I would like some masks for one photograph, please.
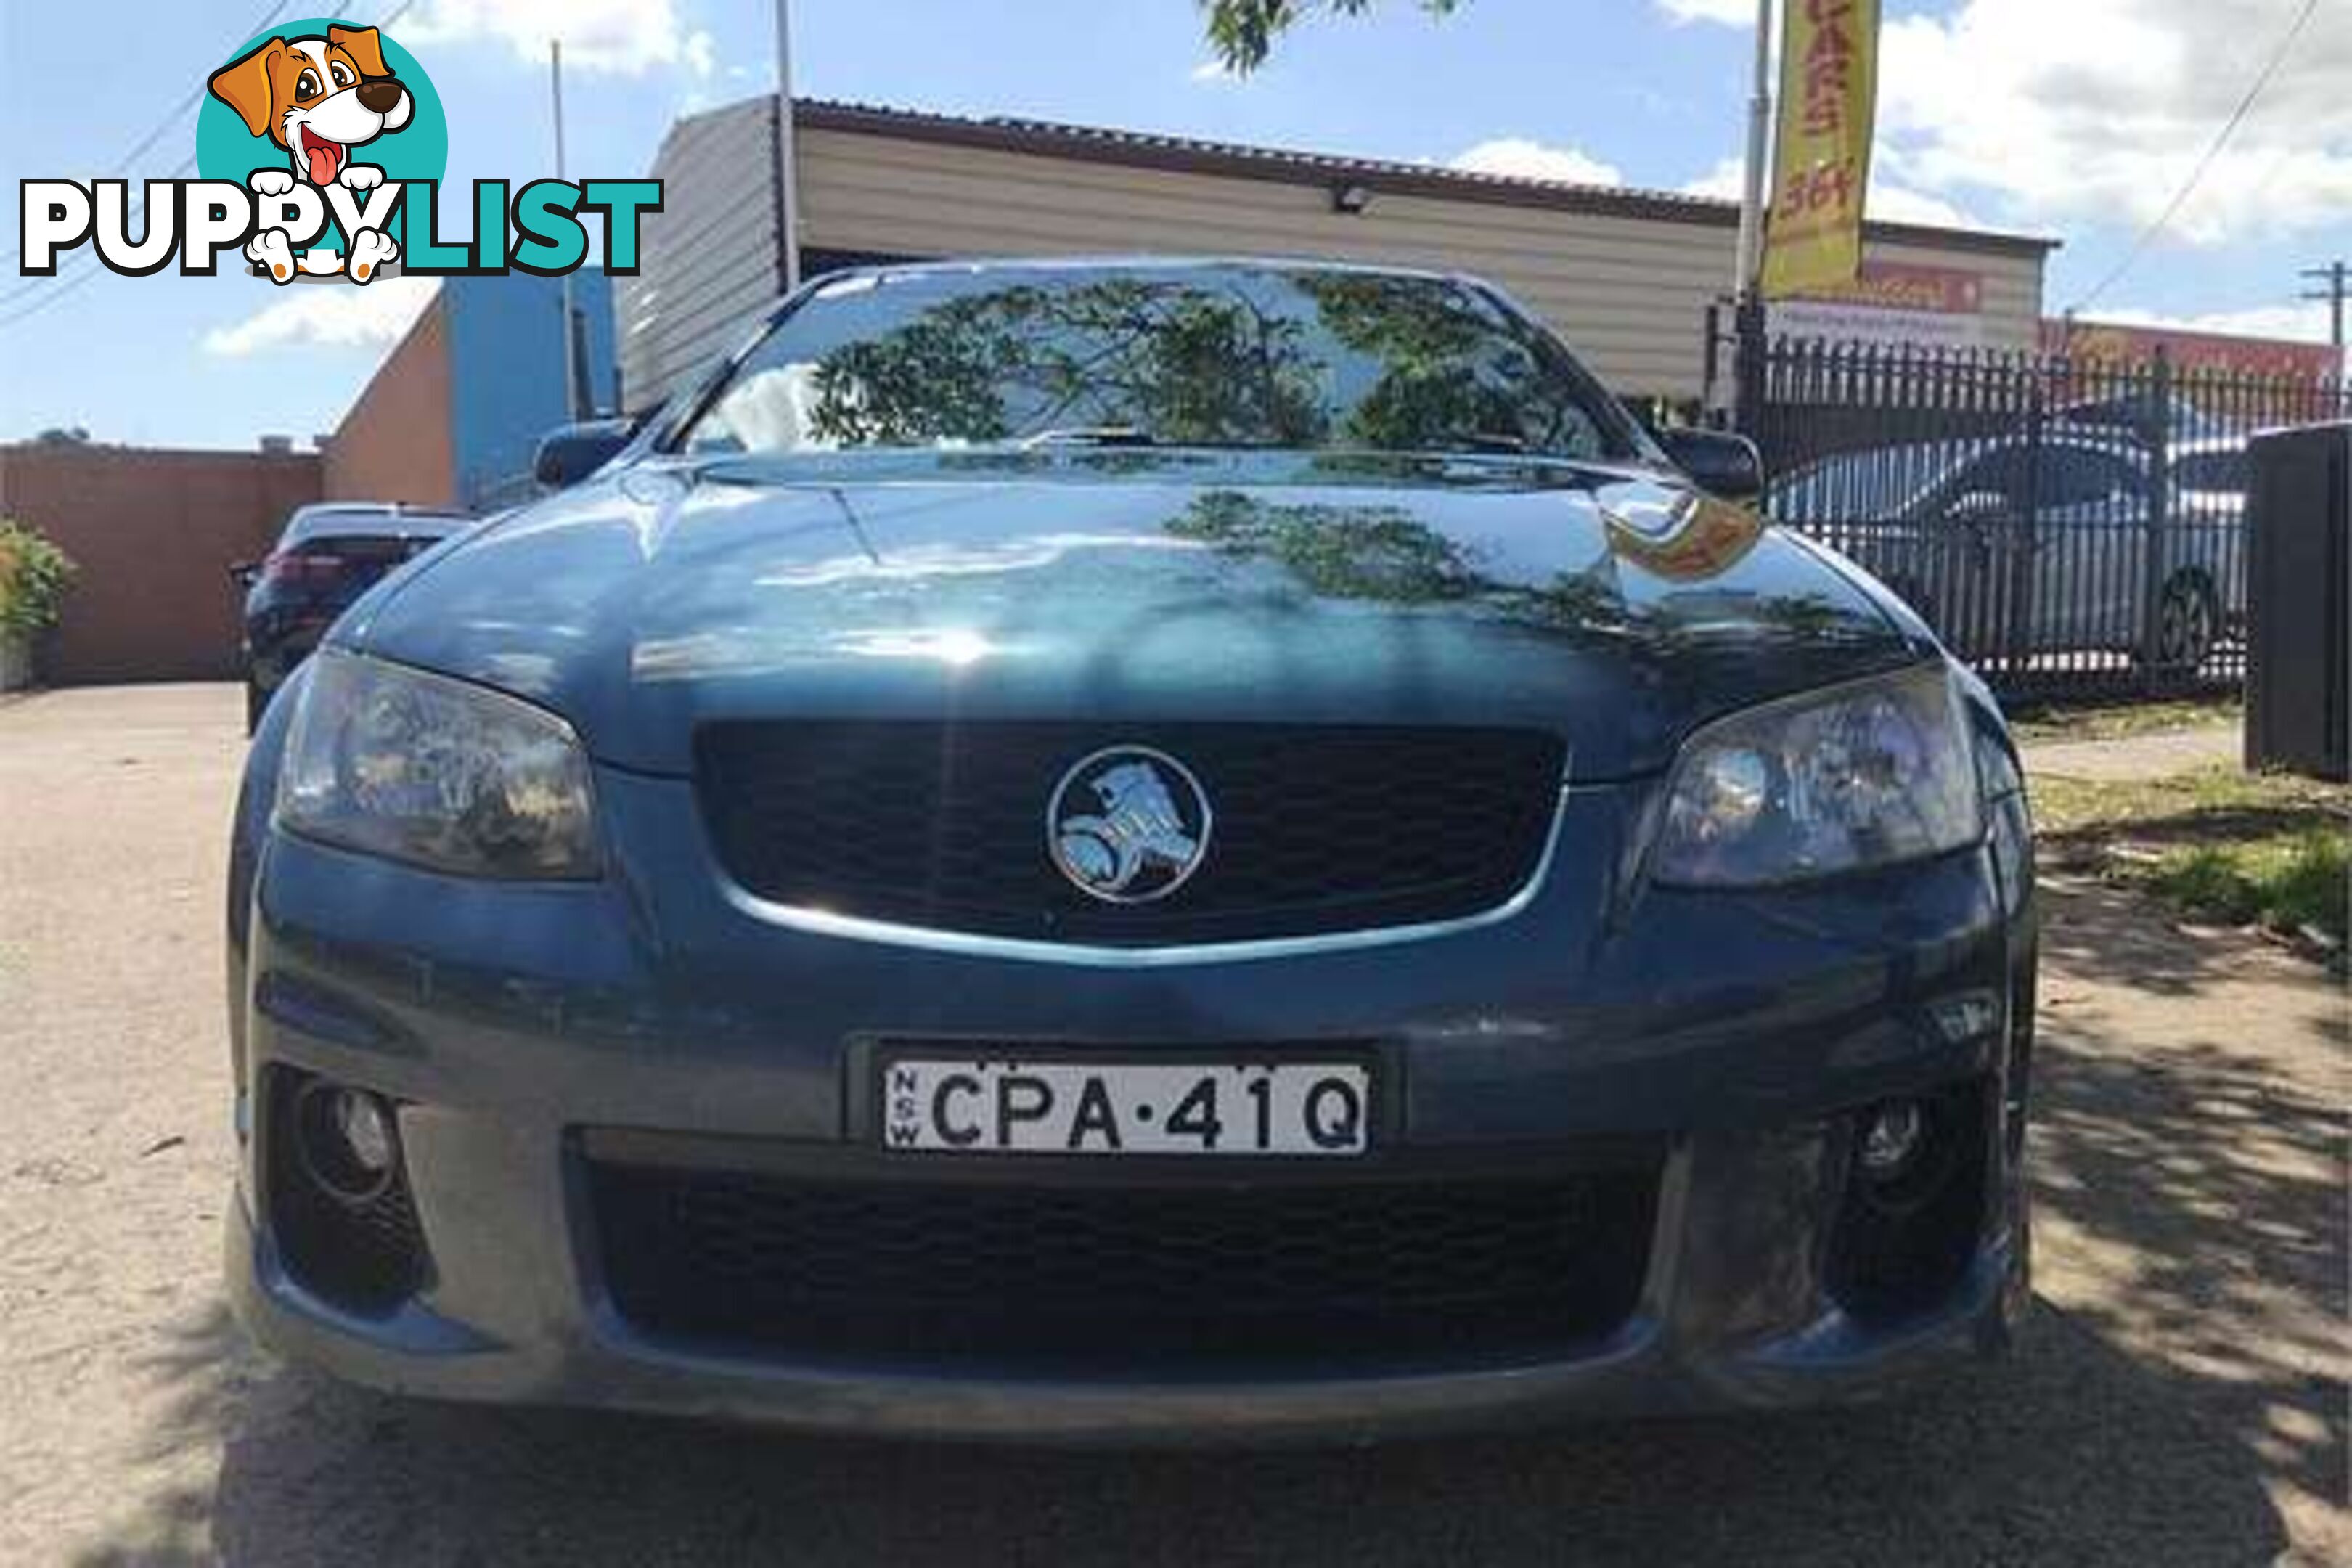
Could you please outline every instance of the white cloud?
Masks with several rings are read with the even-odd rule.
[[[2331,327],[2326,305],[2313,303],[2305,305],[2273,305],[2181,315],[2136,308],[2100,309],[2084,320],[2103,323],[2321,343],[2327,342]]]
[[[227,357],[246,357],[263,352],[300,347],[352,347],[391,343],[401,338],[420,316],[437,290],[436,279],[396,276],[368,286],[332,283],[291,285],[282,297],[241,321],[207,331],[201,342],[205,353]]]
[[[1573,148],[1550,146],[1527,138],[1507,137],[1485,141],[1459,153],[1449,162],[1452,168],[1466,172],[1586,185],[1615,185],[1623,183],[1621,170]]]
[[[1685,184],[1679,188],[1682,194],[1696,196],[1735,201],[1741,199],[1744,193],[1744,160],[1737,155],[1721,159],[1704,175]]]
[[[1914,190],[1874,175],[1866,195],[1865,215],[1871,220],[1936,227],[1973,228],[1984,226],[1962,208],[1939,196]]]
[[[561,37],[567,68],[637,76],[653,67],[682,67],[698,77],[710,74],[713,45],[707,34],[684,32],[673,0],[426,0],[393,30],[408,46],[486,40],[504,40],[522,62],[543,65],[551,38]]]
[[[1903,16],[1885,26],[1880,131],[1901,150],[1909,175],[1933,191],[1991,191],[2034,221],[2069,218],[2147,224],[2161,212],[2278,45],[2295,7],[2266,0],[1969,0],[1950,16]],[[2321,5],[2258,103],[2174,223],[2174,237],[2200,246],[2289,234],[2340,221],[2352,201],[2352,5]]]
[[[1882,171],[1888,160],[1883,153],[1874,155],[1875,168],[1867,195],[1866,215],[1871,220],[1941,227],[1970,228],[1982,226],[1981,221],[1950,201],[1896,182]],[[1737,156],[1722,159],[1705,174],[1679,187],[1685,195],[1738,201],[1743,192],[1743,161]]]
[[[1881,163],[1910,191],[1948,206],[1990,205],[2011,226],[2060,227],[2070,222],[2147,225],[2160,214],[2276,48],[2298,8],[2293,0],[1958,0],[1939,15],[1901,14],[1886,4],[1880,79]],[[2257,103],[2168,231],[2172,242],[2202,246],[2291,236],[2342,221],[2352,200],[2352,4],[2323,0]],[[1654,0],[1673,22],[1752,23],[1753,0]]]
[[[1233,70],[1222,60],[1210,58],[1193,67],[1188,74],[1190,80],[1197,84],[1209,85],[1236,84],[1245,79]]]
[[[1703,21],[1742,26],[1751,26],[1758,12],[1754,0],[1657,0],[1658,7],[1677,24]]]

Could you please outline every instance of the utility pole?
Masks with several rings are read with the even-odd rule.
[[[1734,295],[1743,306],[1751,302],[1759,279],[1769,151],[1772,95],[1770,67],[1773,8],[1772,0],[1758,0],[1755,30],[1752,90],[1748,105],[1748,135]]]
[[[2344,374],[2347,295],[2352,293],[2352,263],[2339,259],[2326,266],[2304,270],[2302,277],[2322,281],[2323,289],[2305,291],[2302,296],[2305,300],[2327,301],[2331,307],[2331,341],[2336,355],[2337,374]]]
[[[1773,0],[1757,0],[1752,83],[1733,288],[1734,353],[1732,397],[1728,412],[1733,428],[1748,430],[1756,416],[1761,384],[1760,346],[1765,331],[1764,310],[1759,288],[1767,205],[1768,165],[1770,155],[1772,99],[1771,59]]]
[[[583,416],[579,405],[572,275],[568,269],[562,278],[562,330],[563,351],[563,402],[567,422],[579,420]],[[551,106],[553,121],[556,180],[565,179],[565,148],[562,83],[560,38],[550,38]]]
[[[797,180],[791,56],[790,0],[776,0],[774,26],[778,79],[776,140],[778,175],[775,190],[780,208],[777,220],[782,275],[785,293],[795,291],[802,280],[797,232]]]

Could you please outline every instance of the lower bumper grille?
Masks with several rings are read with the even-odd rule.
[[[1658,1167],[1440,1179],[1049,1186],[973,1182],[838,1181],[589,1162],[589,1185],[606,1283],[618,1310],[643,1332],[798,1358],[1181,1376],[1281,1363],[1297,1368],[1496,1363],[1538,1359],[1591,1343],[1622,1324],[1637,1304],[1649,1255]]]
[[[1996,1100],[1986,1080],[1974,1079],[1924,1101],[1927,1164],[1915,1180],[1892,1192],[1878,1191],[1858,1173],[1850,1173],[1832,1237],[1825,1279],[1830,1292],[1856,1320],[1876,1327],[1932,1309],[1948,1299],[1964,1279],[1982,1236],[1988,1200],[1988,1156]]]
[[[397,1170],[382,1191],[361,1202],[346,1202],[325,1191],[304,1167],[296,1147],[296,1106],[310,1076],[281,1066],[266,1073],[264,1168],[267,1215],[285,1268],[307,1290],[351,1312],[377,1313],[390,1310],[424,1286],[428,1254],[404,1170]]]

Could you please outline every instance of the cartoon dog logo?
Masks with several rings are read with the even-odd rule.
[[[383,182],[382,168],[352,161],[352,150],[406,126],[415,111],[412,95],[385,65],[378,28],[330,26],[324,37],[271,37],[212,75],[209,90],[240,115],[250,135],[268,137],[289,153],[290,169],[255,170],[249,184],[261,195],[283,195],[299,180],[320,187],[337,184],[362,194]],[[313,248],[296,259],[285,230],[263,229],[247,246],[245,253],[280,283],[290,281],[296,270],[327,274],[347,271],[353,280],[362,284],[399,257],[399,244],[379,229],[364,229],[352,237],[349,258],[330,249]]]

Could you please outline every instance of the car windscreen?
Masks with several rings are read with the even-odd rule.
[[[1896,517],[1902,515],[1948,483],[1969,463],[1990,449],[1984,443],[1951,441],[1858,449],[1819,458],[1796,469],[1772,485],[1769,501],[1772,515],[1782,521],[1797,521]]]
[[[1479,290],[1449,279],[1328,268],[1228,265],[1157,268],[1008,268],[855,275],[815,291],[754,348],[675,440],[688,452],[767,454],[865,447],[959,447],[1067,444],[1538,454],[1580,459],[1647,456],[1630,423],[1555,341]]]

